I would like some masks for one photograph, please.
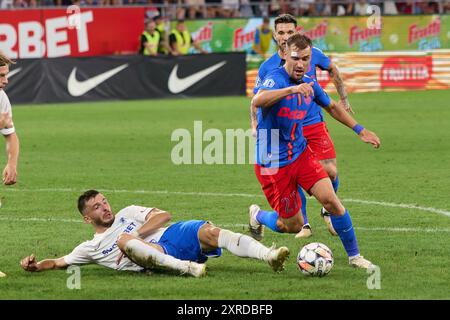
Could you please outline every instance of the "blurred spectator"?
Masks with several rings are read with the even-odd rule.
[[[24,0],[14,0],[13,3],[13,7],[16,8],[26,8],[28,7],[28,3]]]
[[[160,15],[156,16],[154,20],[156,24],[156,28],[160,34],[161,35],[161,39],[159,49],[158,47],[158,52],[162,54],[169,54],[170,50],[169,45],[169,43],[170,21],[165,17]]]
[[[28,0],[28,7],[31,8],[36,8],[40,6],[40,5],[37,0]]]
[[[316,15],[315,7],[314,4],[314,0],[297,0],[298,4],[298,8],[297,15],[301,17],[306,16],[311,16]]]
[[[439,8],[439,4],[435,1],[431,1],[427,3],[424,9],[424,13],[427,14],[438,14],[440,12]]]
[[[398,2],[397,5],[398,12],[401,14],[412,14],[413,12],[413,8],[412,1],[408,1],[406,2]]]
[[[292,14],[294,15],[294,11],[292,7],[290,6],[290,2],[286,0],[278,0],[280,1],[275,0],[271,0],[269,12],[270,12],[270,15],[278,15],[283,13],[287,13]]]
[[[220,3],[221,5],[221,0],[205,0],[205,4],[207,5],[207,17],[210,18],[214,18],[218,17],[219,13]]]
[[[449,14],[450,12],[450,0],[445,0],[447,1],[444,1],[442,9],[442,13],[447,14]]]
[[[239,0],[222,0],[222,6],[220,10],[220,16],[226,18],[230,18],[239,17]]]
[[[253,47],[254,52],[260,55],[266,60],[270,55],[269,51],[273,38],[273,33],[270,27],[270,19],[264,16],[262,25],[256,29],[254,42]]]
[[[242,17],[252,17],[254,16],[252,8],[250,2],[250,0],[240,0],[241,6],[240,4],[239,11],[239,15]]]
[[[396,5],[394,1],[385,1],[384,4],[384,14],[389,15],[397,15],[398,13],[398,11]]]
[[[97,6],[97,4],[98,4],[96,0],[84,0],[82,1],[81,2],[81,6]]]
[[[332,5],[331,4],[331,0],[323,0],[325,1],[316,4],[315,7],[316,14],[322,16],[331,16]]]
[[[184,55],[188,54],[191,46],[201,53],[208,53],[201,48],[198,42],[194,41],[191,35],[187,29],[184,20],[178,20],[175,27],[172,31],[169,37],[169,44],[172,55]]]
[[[369,5],[365,0],[357,0],[355,4],[354,3],[353,13],[354,15],[361,16],[367,15],[367,9]]]
[[[186,0],[183,2],[187,5],[188,15],[189,19],[204,18],[205,16],[205,0]]]
[[[145,14],[147,18],[152,19],[153,19],[161,14],[156,4],[160,5],[162,2],[151,0],[147,0],[146,3],[146,10]],[[126,0],[126,1],[130,1],[131,0]],[[133,1],[135,0],[132,0]],[[125,2],[124,3],[125,5]]]
[[[156,28],[156,24],[154,20],[150,20],[146,22],[146,27],[141,36],[139,53],[146,56],[154,56],[158,54],[158,49],[160,46],[161,36],[159,32]]]
[[[0,9],[8,9],[13,7],[13,0],[0,0]]]

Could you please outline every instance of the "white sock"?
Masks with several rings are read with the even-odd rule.
[[[145,268],[162,267],[183,272],[186,272],[188,269],[189,261],[180,260],[176,258],[158,251],[157,249],[141,241],[136,239],[132,239],[126,243],[124,248],[126,253],[129,258],[137,264]]]
[[[235,255],[241,257],[248,257],[257,259],[267,261],[268,254],[270,249],[266,247],[259,242],[249,236],[222,229],[219,234],[218,241],[218,247],[226,249]]]

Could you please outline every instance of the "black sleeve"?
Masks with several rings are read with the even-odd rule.
[[[172,48],[172,44],[175,43],[176,43],[176,38],[174,34],[172,32],[169,36],[169,43]]]
[[[147,41],[146,37],[144,36],[146,35],[141,35],[141,46],[143,46]]]
[[[142,34],[141,36],[140,43],[139,53],[142,54],[144,51],[145,44],[147,41],[146,37],[144,37],[146,36]]]

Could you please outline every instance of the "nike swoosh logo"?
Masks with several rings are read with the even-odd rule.
[[[13,70],[8,73],[7,77],[9,78],[15,75],[20,72],[22,68],[18,68],[18,69]]]
[[[178,68],[178,64],[174,67],[169,76],[168,85],[169,91],[175,94],[179,93],[184,91],[198,82],[221,67],[226,64],[226,60],[216,64],[212,66],[195,73],[187,77],[180,79],[177,74]]]
[[[87,80],[81,81],[76,80],[76,72],[78,68],[74,67],[69,77],[67,86],[70,94],[75,97],[81,96],[99,85],[124,69],[128,67],[128,63],[127,63],[91,78]]]

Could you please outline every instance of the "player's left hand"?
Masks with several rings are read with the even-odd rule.
[[[362,141],[366,143],[369,143],[373,145],[373,147],[378,149],[381,145],[381,142],[378,136],[374,133],[366,129],[364,129],[360,132],[359,136]]]
[[[3,184],[6,185],[12,185],[16,183],[17,181],[17,171],[16,167],[8,163],[3,171]]]

